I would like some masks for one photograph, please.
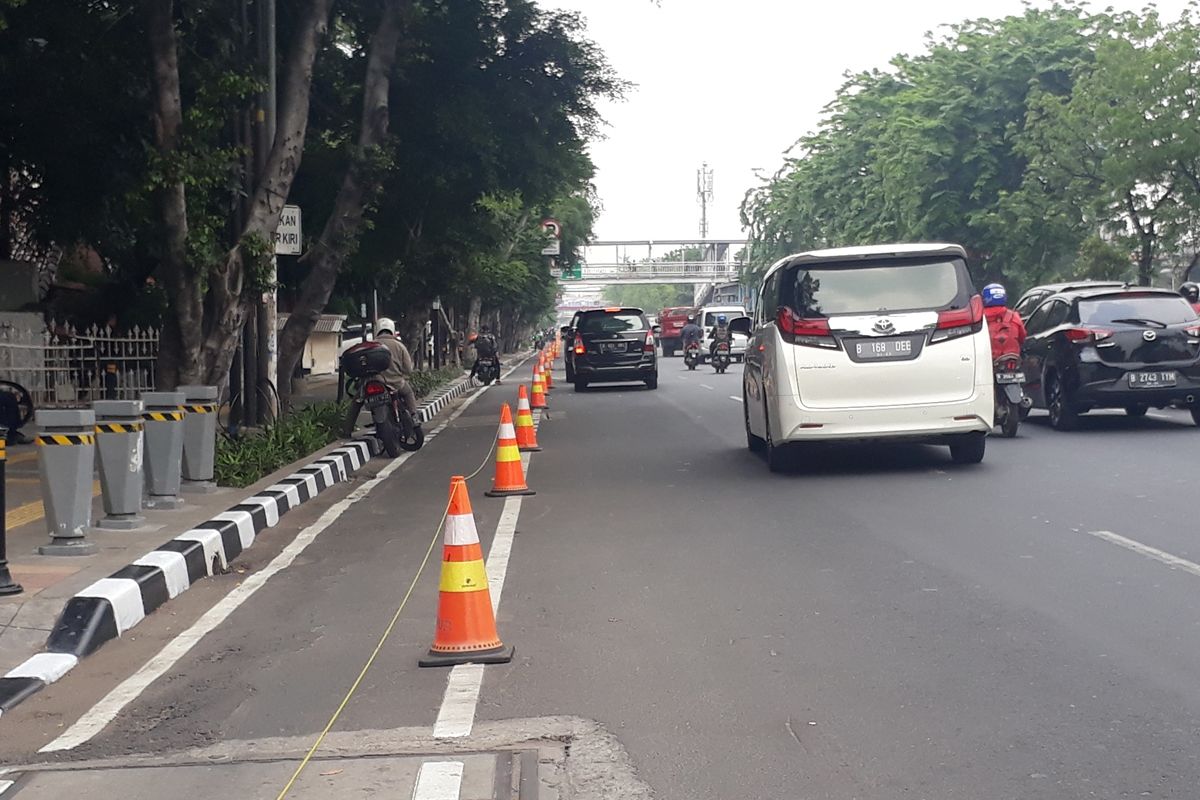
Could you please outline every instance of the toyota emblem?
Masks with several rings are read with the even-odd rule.
[[[882,335],[887,335],[894,334],[896,331],[894,324],[889,319],[883,318],[876,321],[873,326],[874,333],[875,332]]]
[[[1156,331],[1150,330],[1145,330],[1142,334],[1143,339],[1148,342],[1154,341],[1157,337]]]

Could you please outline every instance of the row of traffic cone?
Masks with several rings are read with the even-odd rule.
[[[515,648],[503,644],[498,635],[483,557],[465,480],[461,475],[451,478],[449,507],[444,525],[444,541],[438,612],[434,641],[427,655],[418,662],[422,667],[477,663],[489,664],[510,662]],[[515,426],[509,404],[503,403],[497,437],[495,471],[492,489],[485,493],[489,498],[535,494],[526,484],[520,453],[539,451],[531,408],[546,408],[545,392],[553,358],[541,352],[534,368],[532,403],[524,384],[519,385],[517,416]]]

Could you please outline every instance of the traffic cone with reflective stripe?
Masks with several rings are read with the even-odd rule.
[[[535,365],[533,380],[531,391],[531,407],[534,409],[544,409],[548,407],[546,400],[544,384],[540,369]]]
[[[426,657],[418,660],[421,667],[446,666],[467,663],[506,663],[512,659],[514,647],[503,645],[497,632],[483,556],[464,478],[460,475],[451,478],[449,507],[444,526],[444,541],[438,613],[434,641]]]
[[[518,408],[515,426],[517,446],[521,452],[536,452],[542,449],[538,444],[527,392],[525,384],[519,385]]]
[[[541,360],[541,369],[543,377],[544,386],[544,390],[548,393],[552,390],[553,384],[551,373],[551,363],[549,358],[543,353]]]
[[[500,497],[514,495],[534,495],[533,491],[527,487],[509,404],[505,403],[502,408],[496,451],[495,475],[492,489],[484,494],[490,497]]]

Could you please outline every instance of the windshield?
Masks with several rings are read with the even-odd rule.
[[[805,267],[801,265],[792,268],[783,277],[780,290],[780,304],[789,306],[802,318],[944,309],[955,307],[964,308],[970,300],[971,288],[964,261],[956,259],[928,262],[887,263],[875,266],[839,265]]]
[[[586,316],[581,320],[579,330],[588,333],[619,333],[635,331],[643,331],[648,329],[645,319],[640,314],[624,313],[613,313],[611,314],[594,314]]]
[[[745,312],[739,309],[734,309],[730,310],[724,310],[720,311],[706,312],[703,323],[704,326],[709,327],[715,326],[718,321],[717,317],[724,314],[727,323],[736,317],[745,316]]]
[[[1130,296],[1117,295],[1080,301],[1078,305],[1081,323],[1088,324],[1169,325],[1195,321],[1198,317],[1196,312],[1183,298],[1163,295],[1153,296]]]

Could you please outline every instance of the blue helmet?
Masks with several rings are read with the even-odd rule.
[[[717,319],[717,324],[722,325],[727,324],[727,316],[724,314],[718,314]]]
[[[981,294],[984,306],[989,307],[1005,306],[1007,303],[1007,294],[1003,285],[996,283],[992,283],[984,287]]]

